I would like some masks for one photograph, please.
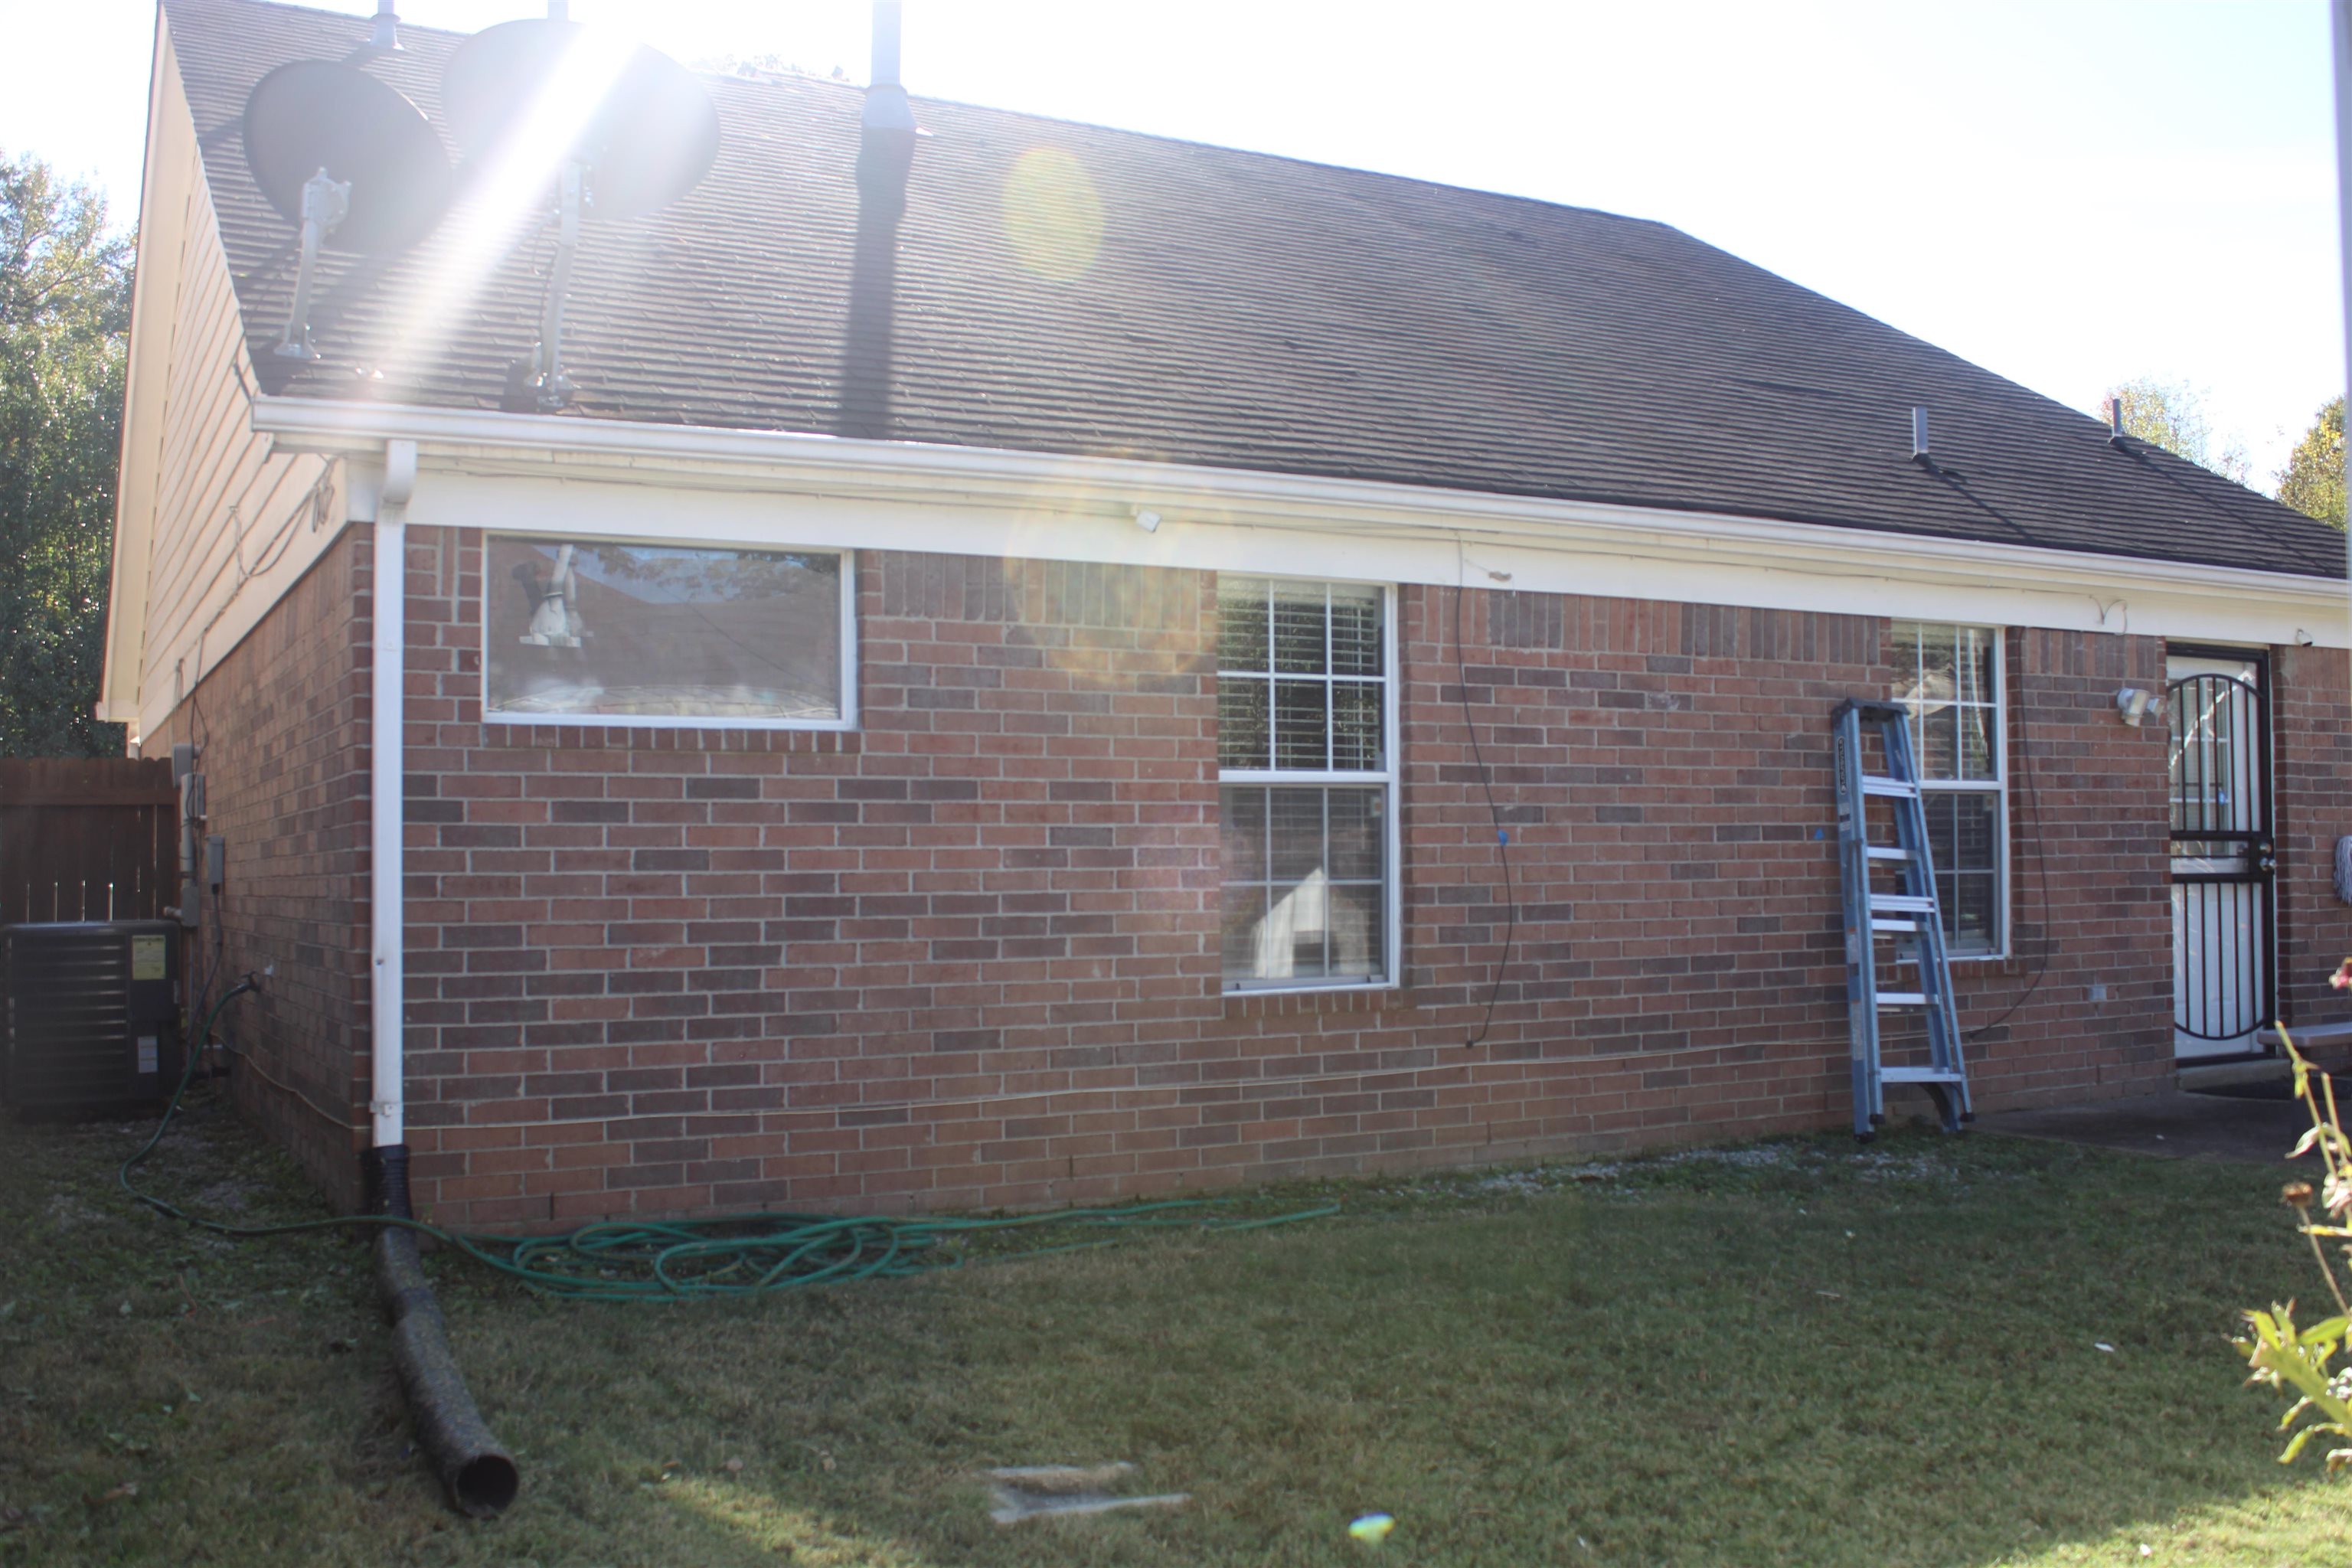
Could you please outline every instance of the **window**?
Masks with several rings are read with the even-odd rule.
[[[1223,973],[1229,991],[1387,984],[1395,967],[1395,814],[1390,594],[1382,587],[1228,577],[1220,579],[1219,730],[1223,845]]]
[[[640,727],[700,725],[846,729],[854,721],[850,599],[854,573],[845,552],[780,551],[493,535],[487,540],[483,616],[485,715],[493,721],[586,723]]]
[[[1948,946],[1955,956],[1999,956],[2006,951],[2007,854],[2001,633],[1994,628],[1930,623],[1895,622],[1891,658],[1899,675],[1894,696],[1908,710]]]

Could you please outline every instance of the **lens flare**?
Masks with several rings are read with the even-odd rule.
[[[1055,282],[1072,282],[1087,274],[1096,263],[1106,233],[1104,205],[1086,167],[1073,153],[1060,148],[1038,147],[1022,153],[1005,181],[1002,205],[1005,234],[1020,264],[1034,274]]]

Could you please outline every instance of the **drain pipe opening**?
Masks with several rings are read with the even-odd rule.
[[[457,1365],[447,1341],[446,1321],[422,1265],[414,1231],[388,1226],[379,1232],[375,1245],[378,1290],[391,1322],[391,1351],[418,1444],[432,1463],[453,1508],[473,1519],[494,1518],[513,1502],[520,1490],[520,1468],[487,1427]],[[407,1148],[392,1144],[366,1152],[367,1173],[383,1215],[411,1219]]]

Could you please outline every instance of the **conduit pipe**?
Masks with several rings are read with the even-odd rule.
[[[404,1117],[404,614],[405,521],[419,461],[415,441],[387,440],[373,535],[371,757],[371,942],[372,1143],[365,1164],[374,1207],[395,1219],[413,1219]],[[379,1292],[392,1326],[392,1352],[419,1446],[428,1455],[453,1506],[471,1517],[488,1518],[503,1510],[517,1496],[520,1477],[513,1460],[488,1431],[457,1367],[446,1339],[445,1320],[421,1265],[414,1231],[386,1225],[375,1242]]]

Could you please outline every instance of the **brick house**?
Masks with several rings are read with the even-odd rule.
[[[150,756],[195,742],[230,860],[222,912],[232,966],[277,965],[269,992],[232,1022],[239,1099],[346,1203],[370,1136],[410,1143],[419,1202],[453,1223],[510,1225],[717,1208],[1050,1204],[1236,1182],[1839,1125],[1849,1112],[1829,715],[1848,696],[1897,697],[1915,710],[1979,1108],[2128,1095],[2167,1084],[2181,1058],[2250,1050],[2254,1022],[2316,1016],[2352,926],[2329,881],[2352,766],[2341,534],[1660,224],[941,102],[916,106],[927,134],[893,173],[861,90],[807,79],[702,78],[721,127],[716,165],[683,200],[583,238],[563,321],[569,400],[543,409],[516,374],[541,337],[551,251],[543,223],[463,210],[399,256],[321,264],[309,362],[275,352],[295,290],[289,224],[260,195],[237,128],[263,74],[305,58],[353,64],[416,102],[446,142],[440,72],[461,38],[415,29],[374,55],[365,20],[239,0],[164,0],[155,56],[104,711]],[[2176,690],[2175,719],[2126,723],[2117,693]]]

